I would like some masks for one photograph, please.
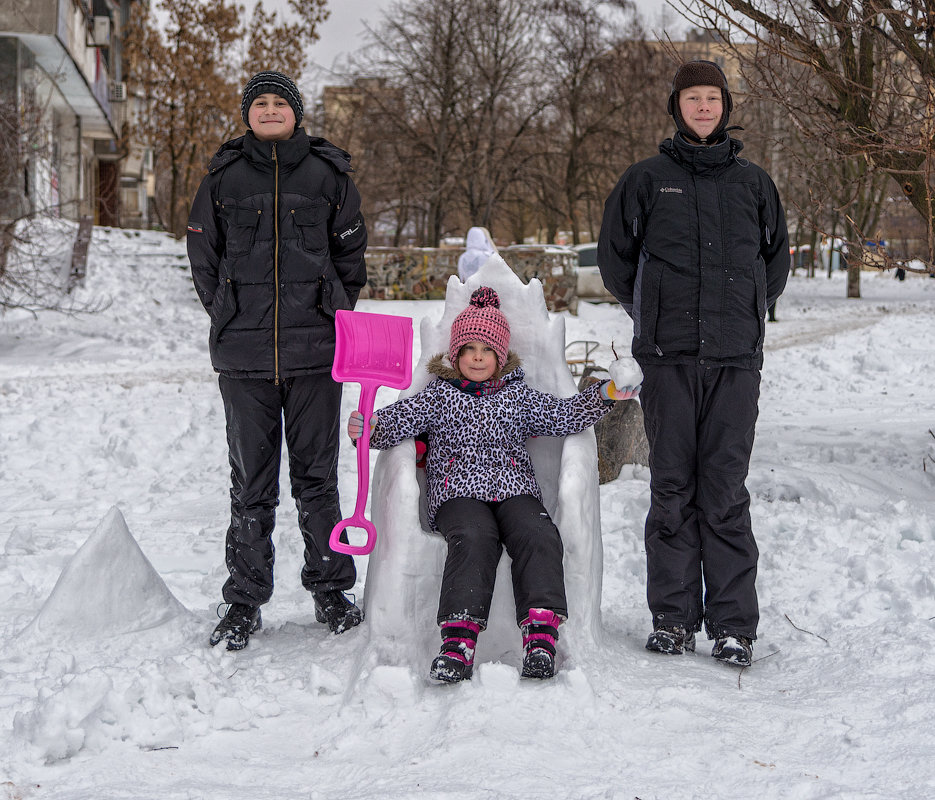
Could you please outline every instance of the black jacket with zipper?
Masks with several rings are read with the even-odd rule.
[[[230,376],[277,379],[331,371],[335,342],[334,316],[336,309],[352,309],[367,278],[364,259],[367,237],[358,191],[349,177],[350,155],[323,139],[310,137],[300,128],[289,140],[260,142],[252,132],[223,144],[209,164],[209,171],[195,196],[188,224],[187,245],[194,283],[200,300],[211,317],[210,352],[214,369]]]
[[[633,165],[626,171],[606,201],[598,249],[598,261],[604,284],[634,319],[633,355],[640,363],[706,364],[761,368],[766,310],[785,287],[790,261],[785,216],[775,185],[763,169],[739,157],[743,143],[728,136],[713,146],[693,146],[678,134],[660,145],[660,154]]]

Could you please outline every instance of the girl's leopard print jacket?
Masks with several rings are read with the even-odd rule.
[[[427,432],[429,441],[426,465],[426,476],[429,524],[435,531],[435,513],[444,502],[455,497],[471,497],[486,501],[500,501],[523,493],[542,499],[525,441],[532,436],[564,436],[580,432],[595,423],[614,406],[603,399],[598,382],[573,397],[560,398],[530,388],[525,382],[519,358],[511,351],[504,369],[504,386],[497,392],[484,396],[469,395],[447,381],[458,376],[445,354],[436,355],[427,365],[428,371],[438,377],[418,393],[377,411],[378,423],[371,433],[371,447],[385,451],[405,439]]]

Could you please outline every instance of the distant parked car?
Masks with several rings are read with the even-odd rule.
[[[579,299],[594,302],[602,302],[613,301],[614,297],[608,292],[604,286],[597,263],[597,243],[586,243],[573,246],[578,255],[577,282],[577,294]]]

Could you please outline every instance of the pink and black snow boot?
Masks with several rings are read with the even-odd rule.
[[[476,640],[481,628],[477,622],[464,619],[443,620],[440,625],[443,642],[439,654],[431,664],[430,677],[436,680],[452,683],[471,678],[473,671],[473,662]]]
[[[523,644],[525,653],[522,671],[522,677],[542,679],[551,678],[555,673],[555,658],[556,650],[555,643],[558,639],[558,628],[562,618],[550,610],[533,608],[529,610],[528,616],[520,625],[523,635]]]

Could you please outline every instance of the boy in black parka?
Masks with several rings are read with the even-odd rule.
[[[742,666],[750,665],[759,617],[755,583],[758,552],[752,531],[745,481],[754,439],[767,310],[783,291],[790,265],[785,217],[776,187],[764,170],[740,157],[743,145],[726,131],[732,100],[723,70],[710,60],[684,63],[675,74],[668,109],[677,122],[677,134],[660,145],[660,154],[631,166],[608,197],[599,240],[598,261],[604,282],[634,320],[633,354],[644,372],[641,402],[650,449],[651,503],[646,522],[647,594],[654,629],[645,647],[652,651],[675,654],[694,649],[696,632],[703,626],[715,641],[713,657]]]
[[[278,72],[266,71],[253,76],[244,89],[240,112],[249,132],[220,146],[194,199],[188,226],[187,243],[195,289],[211,319],[209,346],[225,409],[231,473],[231,523],[227,533],[226,560],[229,576],[222,590],[228,611],[209,638],[212,646],[226,639],[228,650],[241,650],[261,624],[260,607],[270,599],[273,588],[273,532],[278,495],[283,429],[289,453],[290,478],[305,546],[302,585],[313,594],[317,618],[338,634],[362,621],[361,611],[342,594],[356,583],[356,572],[352,557],[330,551],[329,534],[340,518],[337,478],[341,385],[331,378],[335,342],[334,311],[353,308],[367,278],[364,257],[367,240],[358,191],[349,177],[351,156],[323,139],[310,137],[299,125],[305,109],[294,81]]]

